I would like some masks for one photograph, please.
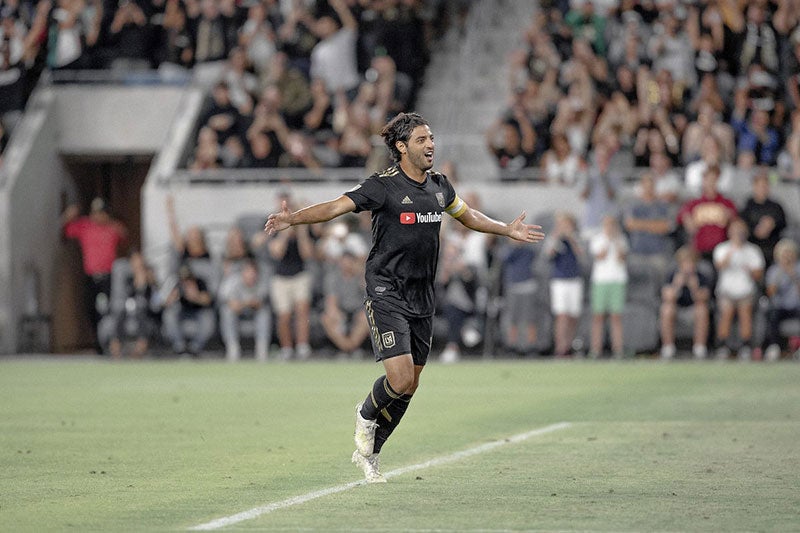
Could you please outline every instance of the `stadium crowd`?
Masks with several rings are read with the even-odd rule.
[[[462,349],[476,347],[496,325],[507,352],[602,356],[608,346],[615,357],[629,355],[632,338],[647,329],[625,327],[630,315],[654,312],[654,345],[664,359],[674,358],[683,339],[696,359],[709,356],[774,359],[800,348],[798,331],[787,336],[781,324],[800,317],[800,268],[797,261],[797,225],[769,192],[773,182],[800,180],[800,7],[797,1],[572,0],[543,2],[523,36],[524,44],[509,57],[509,107],[486,132],[488,148],[496,157],[502,178],[519,179],[534,175],[551,186],[571,187],[583,203],[579,216],[559,210],[540,220],[550,236],[543,247],[517,247],[447,226],[440,266],[440,317],[448,334],[441,359],[457,360]],[[80,54],[58,66],[112,65],[119,59],[197,69],[206,62],[222,67],[198,126],[197,147],[188,161],[189,168],[369,166],[374,132],[391,114],[414,103],[437,20],[428,3],[391,1],[257,2],[250,5],[208,0],[199,3],[168,1],[151,3],[166,21],[174,14],[176,28],[160,27],[162,55],[134,55],[136,38],[108,40],[113,28],[137,26],[136,3],[125,21],[85,34]],[[199,353],[220,333],[230,360],[242,356],[239,335],[244,328],[255,340],[256,358],[267,358],[274,322],[281,358],[308,358],[312,345],[327,345],[342,353],[358,355],[368,341],[360,310],[360,270],[370,238],[363,219],[298,229],[271,240],[243,225],[232,228],[223,252],[209,251],[202,228],[181,229],[173,214],[174,277],[151,289],[140,340],[160,330],[175,352]],[[107,315],[108,346],[118,355],[127,308],[141,309],[131,303]],[[22,2],[28,8],[31,33],[45,9]],[[623,194],[632,178],[635,195]],[[139,285],[156,281],[140,274]]]

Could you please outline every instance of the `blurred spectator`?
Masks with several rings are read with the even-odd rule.
[[[761,169],[754,177],[752,181],[752,194],[747,200],[740,213],[741,218],[745,221],[748,227],[751,242],[759,246],[764,256],[767,266],[771,265],[773,261],[773,250],[787,224],[786,216],[782,204],[770,198],[770,178],[766,169]]]
[[[739,60],[740,68],[744,70],[753,63],[759,64],[771,72],[778,72],[778,40],[774,29],[768,21],[764,6],[759,3],[748,2],[746,9],[746,19],[744,31],[733,38],[741,41]]]
[[[537,339],[537,303],[536,294],[538,290],[538,285],[534,271],[534,262],[536,258],[535,248],[524,243],[514,241],[507,244],[501,249],[500,256],[502,263],[502,291],[504,295],[503,306],[508,327],[505,343],[507,349],[520,353],[527,353],[533,350]],[[520,334],[521,329],[525,333],[523,338]]]
[[[153,51],[155,65],[172,65],[184,68],[191,68],[194,62],[194,41],[187,25],[186,9],[180,0],[166,0],[165,7],[160,26],[156,26],[156,44]]]
[[[311,302],[311,292],[312,280],[306,264],[314,258],[314,246],[307,226],[300,225],[278,233],[269,240],[268,245],[270,254],[275,264],[275,271],[272,278],[270,294],[272,307],[277,316],[277,335],[281,350],[281,359],[286,360],[291,359],[296,354],[300,360],[307,359],[311,354],[309,343],[309,318]],[[282,192],[279,196],[282,209],[292,209],[292,199],[288,193]],[[294,316],[294,328],[291,324]]]
[[[360,80],[357,68],[356,53],[356,47],[358,23],[344,0],[327,0],[335,12],[336,17],[327,13],[317,19],[313,27],[314,32],[319,40],[312,51],[310,61],[310,79],[322,79],[330,93],[341,91],[349,93],[349,99],[353,99]]]
[[[95,198],[91,203],[91,210],[89,216],[80,216],[80,208],[76,205],[68,206],[62,216],[63,235],[67,238],[77,240],[81,249],[85,282],[86,306],[95,335],[102,315],[108,312],[111,272],[120,247],[127,239],[127,230],[120,222],[112,218],[102,198]],[[99,343],[96,348],[100,354]]]
[[[764,109],[755,109],[750,112],[748,118],[739,114],[735,108],[731,121],[738,137],[737,151],[740,155],[745,152],[752,154],[757,165],[774,165],[777,160],[780,145],[778,132],[770,124],[770,116],[768,111]]]
[[[443,291],[442,305],[444,317],[447,323],[448,334],[446,346],[440,356],[440,361],[444,363],[455,363],[461,358],[461,345],[465,337],[465,326],[470,318],[474,317],[477,309],[477,303],[476,299],[479,283],[477,268],[465,260],[464,248],[465,244],[464,236],[461,231],[453,231],[444,242],[439,279]]]
[[[267,285],[259,273],[259,269],[255,261],[249,258],[242,260],[241,266],[230,273],[231,282],[221,295],[220,310],[220,328],[226,351],[226,359],[231,362],[240,360],[242,352],[240,339],[242,322],[251,320],[255,343],[255,359],[259,361],[267,361],[269,344],[272,335],[271,322],[271,314],[267,301]]]
[[[554,331],[554,352],[557,357],[566,357],[571,353],[579,320],[582,310],[584,283],[581,271],[581,263],[584,253],[581,247],[575,218],[572,214],[565,212],[557,212],[553,232],[545,239],[544,250],[551,263],[550,283],[550,294],[551,310],[555,318]]]
[[[615,358],[622,358],[624,354],[624,336],[622,318],[626,299],[627,279],[626,259],[628,252],[628,243],[621,231],[616,217],[607,214],[603,219],[602,230],[591,238],[589,246],[593,261],[591,279],[592,325],[591,330],[590,357],[597,358],[602,355],[604,342],[605,320],[607,315],[610,323],[612,352]]]
[[[581,235],[587,240],[601,229],[603,218],[607,215],[616,216],[620,210],[617,201],[617,191],[621,188],[622,178],[619,172],[613,169],[613,159],[619,148],[617,137],[609,136],[604,139],[595,148],[590,157],[591,163],[583,181],[579,185],[581,191],[580,196],[585,205],[581,227]]]
[[[785,150],[780,156],[778,162],[780,174],[785,178],[796,181],[800,180],[800,109],[795,109],[791,115],[791,128],[786,143]]]
[[[542,172],[543,178],[546,182],[561,185],[572,186],[581,181],[582,174],[586,172],[586,164],[579,155],[571,151],[567,137],[563,134],[554,134],[552,140],[552,148],[546,151],[542,160]]]
[[[176,265],[188,260],[197,259],[210,259],[210,254],[208,248],[204,231],[198,226],[190,226],[183,235],[178,224],[175,209],[174,197],[171,194],[167,196],[166,203],[167,213]]]
[[[672,252],[672,242],[670,235],[674,229],[673,218],[669,204],[660,199],[656,196],[655,183],[651,174],[646,173],[641,176],[638,186],[637,197],[625,207],[624,226],[629,235],[631,260],[641,261],[649,268],[655,270],[661,279],[666,272],[667,262]]]
[[[108,65],[112,68],[129,70],[146,69],[150,67],[150,58],[152,54],[152,47],[155,41],[155,32],[143,7],[138,4],[136,0],[121,0],[119,3],[108,31],[107,42],[111,49],[108,59]]]
[[[736,219],[731,222],[728,231],[729,239],[715,247],[713,253],[714,266],[719,274],[715,290],[719,314],[716,333],[717,345],[715,356],[719,359],[727,359],[730,354],[729,338],[734,315],[738,318],[739,336],[742,344],[737,355],[740,360],[749,360],[751,356],[753,305],[757,295],[758,288],[757,283],[763,275],[765,263],[761,250],[754,244],[747,242],[748,232],[746,223],[740,219]]]
[[[648,44],[648,54],[653,63],[653,71],[667,70],[672,75],[672,79],[683,86],[693,85],[694,81],[694,55],[690,40],[684,31],[682,25],[683,21],[679,20],[677,14],[684,10],[666,9],[660,12],[659,20],[654,26],[654,33]]]
[[[677,217],[677,221],[691,240],[693,246],[703,259],[710,260],[712,252],[716,246],[725,240],[728,226],[737,215],[737,211],[733,202],[718,191],[717,186],[720,172],[718,167],[710,166],[705,170],[702,181],[703,185],[702,195],[698,198],[687,201],[681,208]]]
[[[533,166],[535,162],[536,134],[522,107],[517,105],[511,110],[511,115],[503,119],[498,119],[486,132],[487,145],[496,159],[501,170],[501,176],[508,177],[515,177],[521,169]]]
[[[363,258],[346,248],[326,276],[324,294],[324,309],[320,319],[327,337],[343,356],[362,358],[361,348],[371,332],[362,306],[366,295],[363,274]]]
[[[709,103],[705,102],[700,104],[696,120],[690,123],[684,133],[681,152],[683,163],[690,163],[702,157],[701,148],[705,139],[713,137],[717,142],[723,159],[730,160],[734,154],[734,131],[732,127],[721,120],[721,114]]]
[[[596,53],[603,55],[606,51],[605,33],[606,21],[605,17],[595,13],[594,3],[590,0],[570,0],[570,9],[564,19],[567,25],[572,28],[574,37],[585,39],[589,42]]]
[[[704,175],[707,169],[713,166],[718,169],[719,176],[717,182],[717,188],[720,193],[727,194],[734,189],[735,172],[731,164],[723,159],[719,141],[714,135],[708,135],[703,139],[700,151],[701,158],[687,165],[685,173],[685,182],[687,193],[692,197],[698,197],[702,194]]]
[[[775,245],[775,263],[767,269],[766,280],[766,295],[769,299],[769,306],[767,312],[767,326],[764,357],[768,361],[776,361],[781,357],[780,336],[780,326],[783,321],[791,319],[800,319],[800,263],[798,263],[798,244],[790,239],[782,239]]]
[[[215,0],[199,0],[199,12],[189,11],[189,24],[195,41],[195,61],[200,63],[225,59],[233,45],[230,41],[232,20],[229,16],[223,15],[220,10],[220,4]]]
[[[193,272],[189,264],[184,264],[179,267],[177,277],[166,284],[169,288],[165,299],[162,317],[166,335],[171,344],[173,352],[177,354],[187,353],[195,357],[199,355],[216,332],[216,316],[213,306],[213,299],[210,289],[204,280]]]
[[[650,157],[649,168],[654,181],[655,193],[658,198],[672,205],[677,205],[683,188],[682,181],[677,172],[672,169],[670,159],[665,153],[653,153]]]
[[[661,336],[660,358],[668,360],[676,355],[675,323],[680,309],[692,309],[693,342],[692,353],[695,359],[705,359],[707,355],[707,348],[710,320],[709,314],[711,293],[713,286],[713,280],[698,269],[696,252],[689,245],[679,248],[675,253],[676,269],[671,273],[661,291],[661,304],[659,317]]]
[[[262,78],[269,73],[269,69],[273,58],[277,51],[276,46],[276,36],[268,16],[268,3],[259,1],[250,3],[247,10],[247,18],[239,29],[238,36],[238,43],[246,53],[249,63],[253,65],[256,73]],[[273,2],[271,6],[276,7],[277,2]]]
[[[222,298],[226,297],[228,291],[231,286],[236,284],[240,278],[242,268],[255,257],[249,248],[242,229],[236,226],[228,230],[225,242],[225,246],[220,267],[221,280],[219,290],[219,296]]]
[[[119,360],[123,355],[124,341],[128,339],[134,339],[132,357],[141,358],[146,354],[150,343],[158,331],[160,307],[158,287],[153,270],[147,264],[140,252],[133,251],[128,258],[131,274],[125,281],[123,289],[124,293],[120,295],[115,294],[116,287],[112,289],[111,310],[110,314],[112,334],[109,343],[109,351],[112,357]]]

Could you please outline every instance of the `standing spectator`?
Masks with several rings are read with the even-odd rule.
[[[798,263],[798,245],[790,239],[783,239],[775,245],[775,264],[768,268],[766,276],[766,294],[769,298],[769,307],[767,313],[767,327],[764,356],[767,361],[774,361],[779,359],[781,355],[780,342],[780,323],[786,320],[800,318],[800,263]]]
[[[335,266],[328,273],[325,280],[325,289],[324,310],[321,317],[322,325],[328,338],[343,355],[360,357],[362,353],[360,349],[368,337],[370,330],[363,308],[363,303],[366,296],[365,284],[363,276],[362,258],[354,254],[350,249],[345,249],[337,260]]]
[[[478,286],[478,274],[476,266],[466,260],[465,247],[467,235],[460,230],[455,229],[444,242],[444,249],[442,253],[442,262],[439,278],[444,296],[442,300],[444,317],[446,321],[448,330],[447,341],[445,348],[440,356],[440,361],[444,363],[455,363],[461,358],[461,343],[465,336],[465,325],[468,319],[474,316],[476,312],[476,297]]]
[[[272,280],[270,292],[272,307],[277,315],[277,333],[281,351],[280,357],[284,360],[291,359],[295,352],[299,359],[307,359],[311,353],[309,342],[309,322],[312,279],[305,264],[314,257],[314,246],[307,225],[300,225],[288,229],[275,235],[268,243],[269,252],[275,263],[275,272]],[[289,205],[291,197],[285,192],[278,195],[283,205]],[[292,315],[294,315],[294,329],[292,325]]]
[[[770,180],[766,169],[761,169],[754,177],[752,181],[752,192],[740,214],[741,218],[747,223],[750,235],[749,240],[760,247],[768,267],[773,263],[773,250],[787,224],[785,213],[782,205],[770,198]]]
[[[158,330],[158,288],[153,270],[148,266],[140,252],[135,251],[130,254],[129,259],[131,274],[125,281],[122,296],[112,293],[110,317],[113,325],[109,348],[112,357],[119,359],[123,354],[123,341],[132,337],[135,341],[132,354],[133,358],[140,358],[146,354],[150,341]]]
[[[711,166],[704,171],[702,195],[698,198],[686,202],[681,208],[678,214],[677,220],[691,240],[694,248],[703,259],[710,260],[715,246],[725,240],[728,225],[737,215],[736,207],[733,202],[718,191],[717,186],[720,172],[719,167]]]
[[[249,320],[253,322],[255,338],[255,358],[259,361],[266,361],[268,356],[268,349],[271,336],[271,315],[267,300],[267,286],[259,275],[259,270],[254,260],[246,258],[239,269],[235,270],[232,281],[225,293],[220,308],[220,325],[222,337],[225,344],[227,360],[232,362],[240,360],[241,354],[240,331],[241,320]]]
[[[195,61],[199,63],[222,60],[226,57],[232,45],[228,40],[227,22],[222,15],[218,3],[214,0],[200,0],[200,12],[190,18],[190,28],[192,28],[195,45]]]
[[[591,0],[570,0],[570,10],[566,14],[564,19],[567,25],[572,28],[573,36],[576,38],[584,39],[590,43],[595,53],[599,55],[605,55],[606,49],[605,35],[606,21],[605,17],[595,13],[594,4]]]
[[[532,350],[536,342],[538,333],[536,323],[536,296],[538,285],[533,269],[536,256],[534,248],[529,246],[523,246],[515,242],[508,245],[501,252],[501,256],[503,271],[503,280],[504,306],[508,327],[505,346],[511,350],[525,353]],[[520,328],[524,330],[524,340],[520,339]]]
[[[597,358],[601,356],[603,347],[605,318],[607,314],[610,322],[612,350],[615,358],[622,358],[624,354],[624,336],[622,318],[626,297],[627,278],[626,259],[628,251],[628,243],[621,231],[617,219],[613,216],[608,215],[603,218],[602,231],[591,238],[589,246],[593,261],[591,280],[592,323],[590,349],[590,357]]]
[[[640,179],[638,190],[638,197],[628,205],[625,211],[624,226],[630,237],[630,247],[631,259],[640,260],[649,267],[656,270],[661,279],[666,272],[666,262],[668,257],[672,252],[672,243],[670,235],[673,230],[673,218],[670,214],[670,206],[656,196],[655,183],[651,174],[645,173]]]
[[[174,199],[173,195],[168,195],[166,201],[167,211],[172,241],[175,264],[176,266],[188,260],[199,259],[210,259],[210,254],[206,242],[205,232],[198,226],[191,226],[182,234],[176,218]]]
[[[314,25],[314,32],[320,40],[314,47],[311,53],[310,64],[310,78],[313,80],[318,78],[323,80],[328,90],[334,94],[339,91],[347,92],[350,100],[354,98],[360,79],[357,68],[356,49],[358,23],[344,0],[328,0],[338,19],[333,16],[326,14],[319,18]]]
[[[120,222],[112,218],[107,209],[105,202],[102,198],[95,198],[91,203],[91,210],[88,216],[79,216],[80,211],[77,205],[68,206],[62,216],[62,224],[64,237],[78,240],[82,254],[85,285],[86,306],[95,336],[101,316],[107,311],[112,267],[120,246],[127,239],[127,230]],[[97,342],[95,348],[101,353],[100,346]]]
[[[571,213],[560,212],[555,215],[555,224],[552,234],[545,240],[544,249],[551,263],[550,288],[551,310],[554,316],[554,352],[556,357],[567,357],[571,351],[582,309],[584,286],[580,262],[584,253],[580,245],[575,218]]]
[[[109,53],[109,67],[117,69],[149,69],[149,59],[155,35],[154,30],[147,15],[135,0],[123,0],[120,1],[108,31],[108,42],[112,50]]]
[[[661,288],[661,304],[659,317],[661,334],[661,343],[660,358],[667,360],[671,359],[676,355],[675,334],[675,326],[678,310],[692,308],[693,339],[692,352],[695,359],[705,359],[707,355],[707,346],[710,320],[709,313],[709,305],[713,284],[712,280],[697,268],[697,253],[689,246],[683,246],[674,253],[677,267],[670,275],[666,284]]]
[[[728,343],[732,323],[735,314],[738,318],[739,334],[742,344],[737,355],[740,360],[749,360],[751,356],[753,305],[758,287],[756,283],[763,275],[765,262],[761,250],[754,244],[747,242],[748,232],[746,223],[740,219],[736,219],[731,222],[728,232],[729,239],[715,247],[713,254],[714,265],[718,273],[718,279],[715,291],[720,313],[717,325],[717,348],[715,356],[719,359],[727,359],[730,354]]]
[[[205,281],[201,278],[195,275],[188,264],[183,264],[178,270],[177,279],[169,291],[165,299],[165,309],[162,316],[166,335],[171,343],[174,353],[179,354],[188,353],[193,356],[198,356],[215,332],[216,318],[213,306],[213,297]],[[183,325],[185,321],[193,322],[192,327],[185,333]]]
[[[664,152],[651,154],[649,163],[651,173],[653,177],[655,185],[655,193],[657,197],[671,205],[677,205],[680,198],[680,194],[683,188],[682,180],[672,168],[670,159]]]
[[[518,177],[522,169],[533,166],[535,161],[536,134],[522,107],[517,105],[508,116],[498,119],[486,132],[487,146],[496,159],[501,171],[501,177]]]
[[[588,239],[600,230],[603,223],[604,215],[618,215],[617,192],[621,186],[621,175],[611,168],[612,159],[619,147],[618,140],[610,136],[605,138],[596,146],[592,155],[592,161],[583,182],[579,184],[581,192],[581,198],[584,202],[585,206],[581,228],[583,238]]]

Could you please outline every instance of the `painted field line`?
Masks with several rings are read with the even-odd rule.
[[[284,500],[271,503],[232,515],[220,518],[189,528],[193,531],[212,530],[218,529],[256,518],[274,511],[298,505],[315,499],[349,490],[367,483],[364,479],[311,492]],[[571,427],[571,422],[560,422],[503,439],[489,442],[478,446],[446,455],[423,462],[403,467],[384,473],[386,479],[416,471],[458,461],[465,458],[484,453],[505,445],[521,442],[534,437],[550,433]]]

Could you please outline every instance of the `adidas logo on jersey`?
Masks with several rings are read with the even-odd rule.
[[[405,196],[401,202],[403,204],[411,204],[414,202],[408,197],[410,196]]]

